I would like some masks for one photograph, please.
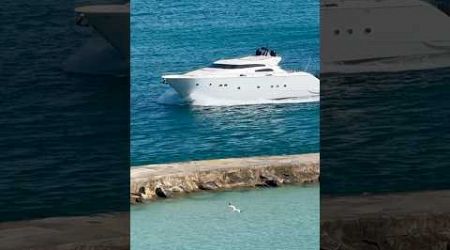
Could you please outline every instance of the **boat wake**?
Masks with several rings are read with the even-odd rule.
[[[171,89],[169,89],[164,93],[157,99],[157,103],[167,105],[174,105],[181,106],[188,105],[191,103],[190,101],[183,98],[179,95],[177,94],[175,90]]]
[[[271,100],[264,99],[254,100],[239,100],[221,99],[209,97],[210,96],[193,95],[191,99],[187,99],[183,98],[179,95],[174,90],[170,89],[160,96],[157,101],[158,103],[166,105],[175,105],[182,106],[186,105],[199,106],[234,106],[247,105],[270,104],[290,104],[295,103],[320,102],[320,96],[315,94],[310,96],[302,97],[296,97]]]

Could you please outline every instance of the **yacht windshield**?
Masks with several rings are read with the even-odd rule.
[[[228,69],[239,69],[250,68],[259,67],[263,67],[266,65],[262,64],[250,64],[240,65],[222,64],[213,64],[209,67],[213,68]]]

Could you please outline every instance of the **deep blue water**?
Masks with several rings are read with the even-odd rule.
[[[75,2],[57,2],[44,0],[35,2],[7,1],[2,3],[5,9],[0,18],[2,25],[0,74],[0,160],[1,164],[0,187],[0,221],[5,221],[46,217],[90,214],[114,211],[126,211],[128,207],[128,187],[129,113],[128,78],[70,74],[62,71],[62,63],[84,43],[89,34],[77,32],[74,25],[74,12]]]
[[[319,2],[315,0],[304,1],[300,4],[296,1],[257,1],[243,2],[235,0],[225,2],[203,1],[138,1],[132,1],[131,32],[131,107],[131,155],[132,165],[216,158],[265,155],[295,154],[319,151],[319,103],[258,105],[223,107],[193,107],[186,105],[168,105],[173,102],[169,86],[160,84],[160,76],[165,72],[182,72],[205,66],[218,59],[253,54],[256,48],[267,45],[278,52],[283,58],[282,67],[289,69],[301,69],[317,74],[319,70]]]
[[[376,73],[344,75],[329,75],[321,77],[321,190],[322,194],[346,195],[351,194],[427,190],[450,189],[450,167],[450,136],[448,127],[450,123],[450,104],[449,100],[450,86],[450,68],[393,73]]]

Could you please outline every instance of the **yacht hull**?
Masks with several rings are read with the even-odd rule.
[[[416,70],[445,67],[450,67],[450,18],[443,12],[424,1],[416,0],[383,0],[351,1],[325,0],[321,6],[321,73],[347,73],[399,71],[410,70]]]
[[[193,102],[200,101],[199,99],[227,100],[231,102],[254,103],[277,100],[292,99],[307,99],[318,98],[320,94],[320,83],[319,79],[312,75],[306,73],[304,74],[285,76],[266,76],[244,77],[226,77],[196,78],[179,76],[175,77],[169,76],[163,77],[164,81],[168,84],[181,96]]]

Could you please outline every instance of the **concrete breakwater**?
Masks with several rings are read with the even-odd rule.
[[[211,191],[215,191],[235,188],[258,187],[274,187],[285,184],[297,184],[314,183],[319,181],[320,167],[320,158],[318,153],[310,154],[262,157],[237,158],[213,160],[194,161],[182,163],[160,164],[140,166],[131,168],[130,183],[130,199],[131,203],[141,202],[145,200],[151,200],[170,197],[182,194],[195,192],[204,190]]]

